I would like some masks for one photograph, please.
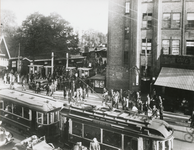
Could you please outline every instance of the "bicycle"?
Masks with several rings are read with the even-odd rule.
[[[186,127],[186,131],[189,132],[185,134],[184,137],[185,140],[192,143],[194,140],[194,126],[189,124],[189,125],[190,126]]]

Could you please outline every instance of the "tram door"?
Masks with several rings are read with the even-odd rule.
[[[37,118],[36,120],[36,111],[32,110],[32,115],[31,128],[33,131],[36,130],[37,123],[36,122]]]
[[[63,136],[66,142],[67,141],[68,141],[69,127],[69,118],[64,117],[64,127]]]

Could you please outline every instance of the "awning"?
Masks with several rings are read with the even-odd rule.
[[[194,91],[194,70],[183,69],[175,68],[162,67],[162,68],[158,77],[154,85],[162,86],[167,87],[182,89],[192,91]]]
[[[88,79],[95,80],[105,80],[105,76],[98,74],[96,75],[91,77]]]

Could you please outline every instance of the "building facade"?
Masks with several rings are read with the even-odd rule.
[[[146,92],[150,91],[152,87],[151,86],[157,78],[164,63],[163,61],[163,57],[167,57],[171,58],[177,57],[182,58],[186,57],[192,60],[194,59],[194,0],[110,0],[109,3],[108,35],[108,47],[106,80],[107,88],[118,89],[123,88],[121,89],[140,90]],[[192,61],[188,68],[194,70],[193,61]],[[177,64],[176,66],[171,66],[180,68],[184,66]],[[168,63],[170,67],[173,63]]]

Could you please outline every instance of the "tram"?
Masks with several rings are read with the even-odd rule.
[[[52,99],[50,99],[33,94],[26,93],[18,91],[7,89],[4,89],[0,90],[0,119],[4,125],[13,127],[20,131],[22,135],[23,134],[34,134],[38,136],[45,136],[47,141],[51,141],[49,140],[54,139],[59,135],[59,112],[63,104],[59,102],[57,102]]]
[[[106,107],[102,107],[96,108],[95,106],[83,104],[78,105],[68,105],[64,106],[60,113],[60,125],[61,137],[63,142],[68,141],[70,145],[75,143],[80,142],[85,146],[88,147],[93,138],[96,138],[100,144],[101,150],[143,150],[173,150],[173,135],[174,129],[168,125],[165,121],[157,119],[143,115],[137,114],[136,112],[120,110],[116,109],[114,110],[110,110]]]

